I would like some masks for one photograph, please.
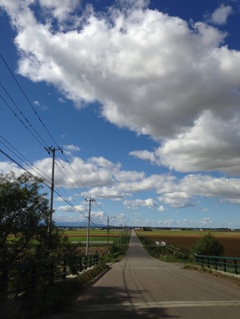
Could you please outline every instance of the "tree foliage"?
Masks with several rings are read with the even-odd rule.
[[[60,255],[65,251],[69,251],[69,246],[67,240],[61,234],[57,228],[53,225],[51,233],[49,233],[48,221],[50,212],[48,200],[43,190],[43,186],[42,181],[27,173],[17,176],[13,172],[6,175],[0,175],[0,262],[13,262],[27,260],[32,258],[37,259]]]
[[[203,236],[199,242],[194,246],[193,251],[195,253],[199,255],[218,256],[219,256],[223,255],[224,251],[224,248],[222,244],[219,240],[209,233],[207,235]]]

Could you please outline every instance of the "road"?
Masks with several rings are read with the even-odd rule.
[[[183,269],[179,266],[175,264],[162,262],[149,256],[140,243],[134,231],[132,232],[128,253],[123,261],[113,264],[110,271],[108,272],[93,285],[84,290],[74,303],[73,307],[70,311],[49,317],[52,319],[77,319],[81,318],[88,319],[151,319],[170,318],[193,319],[240,319],[240,286],[228,279],[218,278],[208,274],[196,271]]]

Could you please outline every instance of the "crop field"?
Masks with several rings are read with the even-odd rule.
[[[90,247],[103,247],[107,248],[109,242],[110,245],[115,244],[121,243],[121,237],[126,234],[121,230],[111,230],[109,231],[109,235],[108,237],[108,232],[105,228],[104,230],[100,229],[90,229],[89,239],[89,243]],[[74,244],[79,244],[80,246],[84,246],[86,245],[87,237],[87,229],[74,229],[72,230],[66,230],[63,232],[64,236],[67,236],[70,242]]]
[[[109,237],[107,229],[97,229],[91,228],[89,236],[89,254],[94,253],[105,254],[108,250],[108,243],[110,248],[114,244],[122,244],[126,235],[126,231],[118,229],[109,229]],[[77,245],[78,252],[85,253],[87,237],[87,228],[75,228],[77,229],[65,230],[63,231],[63,235],[67,237],[71,243]]]
[[[179,248],[184,249],[191,250],[194,245],[205,235],[208,234],[208,231],[182,231],[160,230],[156,230],[152,231],[144,232],[144,231],[136,233],[140,236],[146,236],[154,242],[159,241],[164,241],[168,245],[172,245]],[[212,231],[211,234],[215,237],[223,244],[224,248],[224,256],[229,257],[240,257],[240,232],[222,232]]]

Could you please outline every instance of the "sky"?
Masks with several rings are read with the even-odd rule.
[[[54,182],[55,186],[53,221],[58,222],[86,222],[89,206],[89,199],[94,199],[91,208],[91,218],[94,224],[107,224],[108,217],[111,225],[212,228],[219,227],[240,228],[240,18],[240,4],[238,0],[162,0],[154,1],[140,0],[96,1],[73,0],[0,0],[0,173],[6,174],[13,170],[17,175],[27,171],[44,179],[44,189],[49,199],[52,171],[53,148],[55,152]]]

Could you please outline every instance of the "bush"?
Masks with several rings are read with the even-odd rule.
[[[202,238],[193,248],[193,253],[195,254],[202,255],[215,256],[219,256],[223,255],[224,251],[224,248],[222,244],[219,240],[209,233],[203,237]]]

